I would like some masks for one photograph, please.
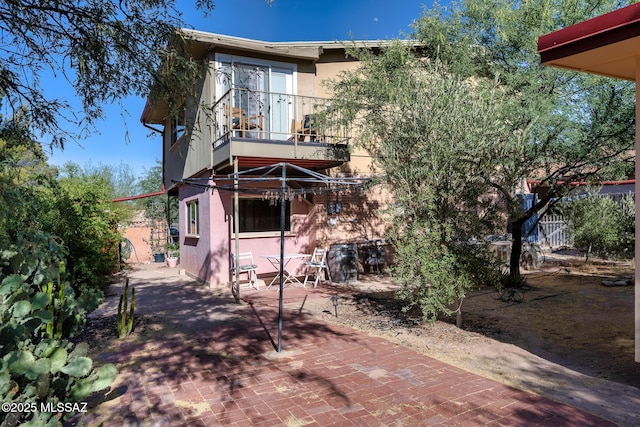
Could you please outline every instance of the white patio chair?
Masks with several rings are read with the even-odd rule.
[[[313,281],[315,289],[320,280],[320,277],[322,270],[326,271],[326,275],[329,279],[329,283],[332,284],[331,275],[326,261],[327,255],[327,249],[315,248],[310,260],[305,262],[305,267],[306,273],[305,278],[303,284],[306,288],[306,284],[309,280],[309,276],[315,276],[315,279]]]
[[[238,275],[246,273],[247,275],[247,280],[249,281],[249,285],[259,290],[259,284],[257,278],[257,266],[254,262],[251,250],[248,252],[242,252],[238,254]],[[235,267],[236,259],[235,255],[231,252],[231,266],[232,282],[235,281]]]

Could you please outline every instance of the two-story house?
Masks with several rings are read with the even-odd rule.
[[[344,44],[337,42],[311,42],[271,43],[184,29],[188,53],[195,60],[203,62],[205,70],[194,100],[186,103],[184,117],[167,117],[164,109],[148,101],[141,118],[143,124],[162,130],[164,185],[169,194],[179,197],[180,266],[190,275],[213,286],[229,284],[236,237],[239,242],[239,252],[252,251],[259,272],[273,272],[273,266],[261,256],[278,253],[280,246],[280,206],[265,195],[239,193],[236,207],[233,192],[212,190],[207,184],[213,179],[263,166],[284,162],[329,175],[365,176],[372,173],[370,158],[350,145],[353,130],[347,124],[331,125],[324,119],[332,104],[322,82],[337,76],[340,71],[357,68],[357,62],[346,55]],[[381,237],[384,227],[378,213],[382,197],[373,189],[361,194],[320,194],[286,200],[285,253],[310,253],[314,247]],[[238,211],[238,237],[234,231],[234,206]],[[363,42],[359,44],[374,48],[383,42]],[[335,205],[343,209],[337,216]]]

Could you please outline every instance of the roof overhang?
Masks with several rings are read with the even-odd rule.
[[[191,29],[181,29],[180,34],[187,40],[188,50],[195,58],[203,57],[208,52],[220,48],[232,49],[249,53],[272,55],[286,58],[315,61],[319,58],[322,52],[322,45],[311,43],[306,44],[262,41],[210,33]]]
[[[244,38],[213,33],[190,29],[182,29],[178,32],[186,40],[188,45],[187,50],[196,58],[204,56],[206,52],[220,48],[264,55],[270,55],[285,58],[314,61],[318,60],[325,50],[345,50],[347,45],[352,45],[360,47],[377,48],[390,44],[389,40],[325,41],[301,41],[271,42]],[[415,46],[421,45],[415,40],[403,40],[404,43]]]
[[[635,81],[636,71],[636,59],[640,54],[640,3],[631,5],[540,37],[538,41],[538,51],[543,65],[547,65],[627,80]]]
[[[283,61],[305,61],[314,62],[319,60],[322,54],[328,51],[346,50],[348,45],[373,49],[377,49],[392,43],[391,40],[328,41],[271,42],[237,37],[184,28],[177,31],[177,40],[184,41],[185,51],[195,59],[200,60],[205,58],[212,52],[220,49],[248,56],[264,56]],[[153,102],[148,98],[141,116],[141,122],[147,124],[162,124],[166,117],[166,107],[157,102]],[[411,46],[417,47],[421,44],[415,40],[403,40],[403,42]]]

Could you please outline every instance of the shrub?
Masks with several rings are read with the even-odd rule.
[[[588,258],[590,254],[605,257],[618,257],[629,258],[634,256],[635,234],[635,203],[632,195],[627,195],[620,204],[609,197],[602,197],[589,192],[588,196],[574,201],[565,208],[570,220],[570,231],[576,247],[586,252]]]

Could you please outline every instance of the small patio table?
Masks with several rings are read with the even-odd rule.
[[[283,273],[283,286],[289,284],[305,286],[291,271],[295,272],[305,258],[310,257],[310,254],[291,253],[289,254],[284,254]],[[265,255],[260,257],[267,259],[276,270],[279,273],[273,279],[267,287],[268,290],[280,277],[280,255]],[[288,266],[292,260],[296,260],[294,263],[293,269],[289,270]]]

